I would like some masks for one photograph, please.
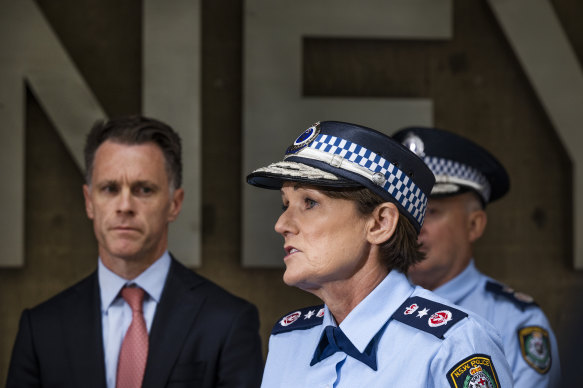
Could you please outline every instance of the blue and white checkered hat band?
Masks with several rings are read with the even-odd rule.
[[[389,193],[403,208],[407,210],[420,225],[422,224],[427,204],[427,196],[403,171],[379,155],[357,144],[341,138],[320,133],[307,147],[303,148],[292,154],[288,154],[285,158],[296,156],[321,161],[331,165],[360,175],[368,179]]]
[[[448,184],[455,185],[459,185],[469,187],[477,191],[482,197],[486,204],[489,202],[491,187],[485,176],[476,169],[464,164],[454,161],[437,157],[425,156],[423,159],[434,174],[436,178],[436,182],[431,194],[447,193],[442,190],[440,185]]]

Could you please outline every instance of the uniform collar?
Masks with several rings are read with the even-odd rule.
[[[145,290],[149,297],[155,301],[159,302],[170,266],[171,260],[168,251],[165,251],[163,255],[158,259],[136,278],[129,281],[117,275],[107,268],[102,262],[100,257],[98,261],[98,276],[102,308],[102,311],[106,311],[115,300],[123,286],[131,284],[135,284]]]
[[[407,280],[406,276],[396,270],[392,270],[378,286],[350,312],[340,325],[341,330],[360,352],[363,352],[375,335],[381,330],[392,315],[409,296],[413,293],[414,289]],[[323,329],[328,325],[337,326],[326,305],[323,325]]]
[[[476,281],[480,278],[480,273],[475,266],[474,260],[471,259],[467,267],[457,276],[448,282],[433,290],[434,293],[457,304],[467,295],[474,290],[476,286]]]

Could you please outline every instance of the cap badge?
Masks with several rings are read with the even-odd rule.
[[[386,181],[385,175],[379,172],[377,172],[372,175],[372,181],[377,185],[382,187],[385,185]]]
[[[302,133],[294,142],[292,146],[288,147],[285,153],[286,155],[294,153],[307,146],[314,140],[320,132],[320,122],[317,122]]]
[[[424,150],[424,144],[420,137],[412,133],[411,133],[407,135],[407,137],[403,140],[402,144],[407,148],[418,156],[421,157],[425,155]]]

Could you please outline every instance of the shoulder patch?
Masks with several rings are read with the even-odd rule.
[[[488,281],[485,286],[486,290],[495,294],[500,295],[508,299],[518,306],[522,310],[530,306],[538,306],[537,304],[531,296],[521,292],[518,292],[511,288],[505,285],[496,282]]]
[[[483,354],[473,354],[458,363],[448,371],[447,378],[452,388],[480,387],[499,388],[500,386],[499,380],[490,356]]]
[[[289,313],[281,318],[274,326],[271,333],[273,335],[295,330],[301,330],[310,328],[322,324],[324,315],[324,305],[318,305],[300,309]]]
[[[457,322],[468,316],[468,314],[452,307],[427,299],[418,296],[414,296],[406,300],[395,312],[392,316],[393,319],[427,332],[434,335],[439,338],[443,338],[443,335]]]
[[[518,329],[518,334],[522,355],[527,364],[541,374],[547,373],[550,368],[552,362],[551,357],[550,343],[548,331],[538,326],[531,326]]]

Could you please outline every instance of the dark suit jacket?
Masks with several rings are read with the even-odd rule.
[[[176,387],[259,387],[263,365],[258,328],[258,313],[253,305],[230,294],[216,285],[191,271],[173,259],[166,283],[155,314],[149,337],[149,352],[143,384],[143,388]],[[7,388],[50,387],[67,388],[105,388],[105,373],[100,305],[100,296],[97,271],[84,280],[34,308],[23,311],[8,373]]]

